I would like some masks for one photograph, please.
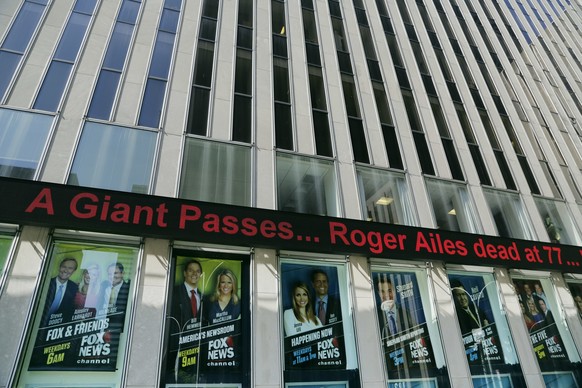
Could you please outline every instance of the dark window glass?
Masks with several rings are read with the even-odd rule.
[[[414,41],[418,41],[418,37],[417,36],[413,25],[411,24],[406,23],[405,26],[409,40]]]
[[[22,56],[21,54],[12,53],[0,50],[0,101],[5,93]]]
[[[200,31],[200,39],[211,41],[215,41],[216,33],[216,27],[217,21],[213,19],[206,18],[202,18],[201,22]]]
[[[365,10],[358,8],[355,9],[358,23],[363,26],[368,26],[368,23],[366,14]]]
[[[474,102],[477,107],[483,109],[485,109],[485,106],[483,101],[478,90],[473,88],[469,88],[470,91]]]
[[[438,99],[433,97],[430,100],[431,107],[436,124],[438,130],[440,135],[444,137],[450,137],[450,133],[441,107]]]
[[[332,26],[334,34],[334,38],[336,46],[337,51],[349,52],[347,41],[341,19],[332,18]]]
[[[176,33],[180,13],[177,11],[167,9],[163,9],[162,16],[160,21],[159,30],[168,32],[172,33]]]
[[[196,62],[194,76],[194,84],[202,86],[210,87],[211,83],[213,62],[214,50],[214,44],[208,42],[198,41],[198,47],[196,57]]]
[[[276,0],[271,1],[272,7],[272,34],[286,35],[286,27],[285,12],[284,3]]]
[[[197,87],[193,87],[188,118],[187,132],[190,133],[205,136],[207,131],[206,132],[208,114],[210,91],[209,89]]]
[[[411,44],[415,57],[419,71],[423,74],[430,74],[427,63],[426,63],[424,54],[423,53],[419,42],[413,41],[415,42],[411,42]]]
[[[335,1],[331,0],[327,3],[329,3],[330,12],[331,16],[333,16],[341,19],[342,18],[341,9],[339,3]]]
[[[421,169],[424,174],[433,175],[435,174],[434,168],[433,166],[429,149],[424,133],[415,131],[413,131],[413,136],[417,152],[421,166]]]
[[[303,25],[305,40],[306,42],[318,44],[318,38],[317,34],[316,23],[313,10],[309,10],[303,9]]]
[[[517,155],[519,161],[527,181],[532,194],[541,194],[533,173],[529,165],[525,156],[521,155]]]
[[[395,67],[396,74],[401,88],[410,89],[411,89],[410,83],[408,78],[407,75],[406,69],[401,67]]]
[[[321,70],[317,68],[310,67],[309,72],[309,78],[312,108],[320,110],[327,110],[326,102],[326,98],[323,80]]]
[[[369,159],[366,140],[363,127],[362,120],[357,118],[349,118],[350,135],[351,139],[354,156],[354,160],[358,162],[365,163],[369,163]]]
[[[353,77],[348,76],[344,76],[342,81],[344,96],[345,104],[348,116],[353,117],[360,117],[359,103]]]
[[[423,132],[422,126],[417,110],[416,106],[415,101],[411,93],[412,92],[403,92],[402,94],[408,118],[412,131],[419,132]]]
[[[218,11],[219,1],[217,0],[204,0],[202,15],[208,17],[212,18],[217,19],[218,15]]]
[[[233,130],[233,140],[242,142],[251,143],[252,125],[252,99],[249,97],[238,95],[234,95]]]
[[[291,115],[291,109],[290,105],[282,103],[275,103],[275,124],[276,146],[277,148],[291,150],[293,149],[292,120]]]
[[[517,188],[511,174],[511,171],[504,155],[503,151],[495,150],[494,149],[494,153],[500,169],[506,185],[507,189],[516,190]]]
[[[33,108],[43,110],[55,112],[59,105],[72,68],[72,64],[56,61],[52,61],[41,87],[40,91],[37,97]]]
[[[252,28],[253,24],[253,0],[240,0],[238,10],[238,25]]]
[[[370,77],[372,80],[382,82],[382,75],[380,69],[380,67],[378,61],[372,60],[367,60],[368,70],[369,68]]]
[[[313,10],[313,4],[312,0],[301,0],[301,4],[303,8],[305,8]]]
[[[454,107],[456,107],[457,115],[461,125],[462,130],[463,130],[466,141],[471,144],[476,144],[476,142],[472,129],[471,125],[469,121],[466,113],[463,106],[459,104]]]
[[[443,138],[442,140],[444,149],[451,172],[453,178],[459,180],[464,180],[464,176],[461,165],[456,152],[453,140]]]
[[[393,124],[391,115],[387,99],[386,94],[384,90],[383,84],[375,82],[374,81],[373,86],[374,94],[379,118],[382,124],[386,124],[391,125]]]
[[[250,95],[252,94],[252,53],[246,50],[238,49],[237,52],[235,76],[235,92]]]
[[[287,41],[285,37],[277,35],[273,35],[273,55],[279,57],[283,58],[287,58],[288,57],[287,50]]]
[[[456,86],[456,82],[446,81],[447,86],[450,94],[453,101],[459,103],[463,103],[461,96]]]
[[[496,95],[497,94],[493,94],[491,95],[494,101],[499,113],[503,115],[507,115],[507,113],[504,106],[500,96]]]
[[[252,41],[253,37],[252,34],[253,30],[245,27],[240,26],[238,27],[237,40],[237,46],[240,48],[252,49]]]
[[[175,35],[168,32],[158,31],[158,34],[155,45],[149,72],[149,76],[167,80],[171,61]]]
[[[365,53],[367,59],[377,60],[377,58],[373,41],[373,37],[372,37],[370,29],[368,28],[361,27],[360,30],[361,38],[363,45]]]
[[[73,62],[77,56],[87,29],[91,16],[78,13],[72,13],[64,32],[61,38],[57,49],[54,58],[65,61]]]
[[[386,125],[382,124],[382,130],[385,146],[390,166],[390,167],[402,170],[404,168],[401,154],[396,133],[394,126],[390,125]]]
[[[273,67],[274,96],[275,101],[286,102],[290,102],[290,98],[289,81],[287,62],[285,60],[274,58]]]
[[[133,24],[135,24],[139,11],[140,3],[132,1],[124,1],[118,16],[118,21]]]
[[[88,114],[88,117],[105,120],[109,120],[120,77],[120,73],[106,70],[101,70],[92,99]]]
[[[397,67],[403,68],[404,64],[401,57],[398,47],[398,44],[394,35],[390,34],[386,34],[386,38],[388,43],[390,52],[394,66]]]
[[[329,126],[328,114],[325,112],[313,110],[313,120],[315,137],[316,145],[316,151],[318,155],[332,157],[333,153],[331,140]]]
[[[138,125],[148,127],[155,128],[159,127],[166,86],[166,81],[150,78],[149,78],[147,82],[139,118]]]
[[[352,68],[351,65],[351,61],[349,53],[345,52],[337,51],[338,60],[339,64],[340,70],[343,73],[349,74],[353,74]]]
[[[45,8],[44,6],[29,2],[25,2],[17,16],[1,48],[3,48],[21,53],[23,53],[30,42],[32,36]]]
[[[77,12],[89,14],[92,14],[94,11],[96,3],[96,0],[77,0],[74,7],[74,11]]]
[[[493,149],[500,150],[501,148],[495,132],[492,125],[490,120],[486,111],[484,111],[480,110],[479,113],[486,133]]]
[[[116,23],[105,58],[103,66],[104,68],[113,69],[121,71],[123,68],[127,54],[134,26],[123,23]]]
[[[435,87],[431,76],[426,74],[422,74],[422,78],[425,89],[428,95],[435,96],[437,96],[436,88]]]
[[[392,26],[390,18],[389,18],[385,16],[381,16],[381,21],[385,32],[390,34],[394,34],[393,26]]]
[[[311,65],[320,66],[321,66],[321,63],[319,50],[319,46],[315,44],[307,43],[306,44],[306,51],[307,63]]]

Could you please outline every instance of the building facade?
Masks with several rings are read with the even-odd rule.
[[[0,2],[0,322],[0,387],[449,387],[580,387],[582,376],[582,4],[573,0],[4,0]]]

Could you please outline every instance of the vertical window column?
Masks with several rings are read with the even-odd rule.
[[[193,84],[191,94],[187,125],[187,133],[204,136],[207,136],[207,126],[209,114],[213,70],[216,33],[220,0],[203,0],[202,12],[200,24],[198,42],[194,70]]]
[[[112,113],[115,100],[123,72],[127,63],[127,57],[130,49],[131,41],[135,32],[135,27],[138,16],[141,10],[142,0],[124,0],[119,10],[116,21],[101,68],[87,115],[87,117],[104,120],[110,120]]]
[[[286,32],[287,24],[286,19],[285,0],[271,0],[272,34],[273,66],[274,107],[275,127],[275,146],[279,149],[294,150],[294,142],[291,95],[291,87],[289,77],[288,45]]]
[[[76,62],[77,58],[82,47],[96,8],[97,0],[77,0],[61,36],[57,47],[44,78],[33,105],[34,109],[56,112],[60,106]]]
[[[234,97],[232,132],[232,140],[242,142],[251,143],[252,139],[253,87],[253,26],[254,20],[253,13],[254,9],[252,0],[239,0],[236,55]]]
[[[138,121],[138,125],[148,127],[159,128],[161,123],[162,111],[165,99],[171,64],[173,58],[182,2],[181,0],[165,0],[161,16],[158,27],[154,48],[150,62],[150,66]]]

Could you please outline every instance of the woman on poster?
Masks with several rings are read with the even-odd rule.
[[[292,309],[285,310],[284,315],[284,327],[286,336],[294,335],[300,333],[310,331],[322,326],[321,321],[315,315],[313,311],[311,299],[307,285],[304,283],[298,283],[294,285],[292,295]]]
[[[241,308],[237,294],[238,290],[237,278],[231,270],[225,269],[219,273],[217,277],[216,288],[214,294],[211,298],[211,303],[207,311],[208,316],[207,320],[209,324],[215,324],[239,318],[241,312]]]

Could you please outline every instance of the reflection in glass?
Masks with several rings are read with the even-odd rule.
[[[557,201],[535,197],[534,199],[544,223],[549,238],[552,243],[560,243],[572,245],[582,245],[582,239],[578,230],[573,220],[565,202]]]
[[[372,273],[377,317],[381,336],[381,344],[390,387],[425,387],[450,386],[434,307],[431,303],[428,281],[425,271],[407,269],[405,273],[395,270],[386,270],[382,268],[374,268]]]
[[[502,303],[499,296],[493,274],[486,274],[450,271],[448,276],[450,283],[455,309],[472,378],[474,387],[525,387],[525,384],[507,321],[503,312]]]
[[[34,177],[52,125],[53,117],[48,115],[44,115],[5,109],[0,109],[0,176],[24,179],[33,179]]]
[[[431,200],[437,228],[445,230],[456,231],[471,233],[479,233],[479,228],[476,222],[478,218],[473,206],[470,195],[465,185],[447,181],[440,181],[432,179],[427,179],[426,182]]]
[[[554,289],[550,279],[544,278],[514,278],[513,282],[515,291],[518,297],[523,318],[530,335],[531,343],[547,387],[578,387],[582,382],[582,363],[569,330],[567,326],[562,307],[558,304]]]
[[[84,127],[67,184],[141,193],[148,193],[157,138],[157,133],[149,131],[111,125],[107,125],[88,122]]]
[[[317,159],[304,156],[278,153],[276,162],[277,176],[278,209],[280,210],[311,214],[334,216],[339,216],[335,171],[333,161]]]
[[[207,141],[199,139],[187,138],[185,148],[181,176],[179,196],[181,198],[243,206],[251,206],[251,161],[250,148],[242,146]]]
[[[498,236],[505,237],[532,240],[534,236],[530,221],[526,214],[518,194],[496,190],[489,189],[485,189],[484,193],[497,229]]]
[[[582,282],[578,282],[568,281],[568,286],[570,290],[577,310],[579,316],[582,320]]]
[[[405,178],[403,174],[361,166],[356,166],[361,206],[365,219],[371,221],[414,226],[415,224],[415,216],[410,197],[409,188]]]

